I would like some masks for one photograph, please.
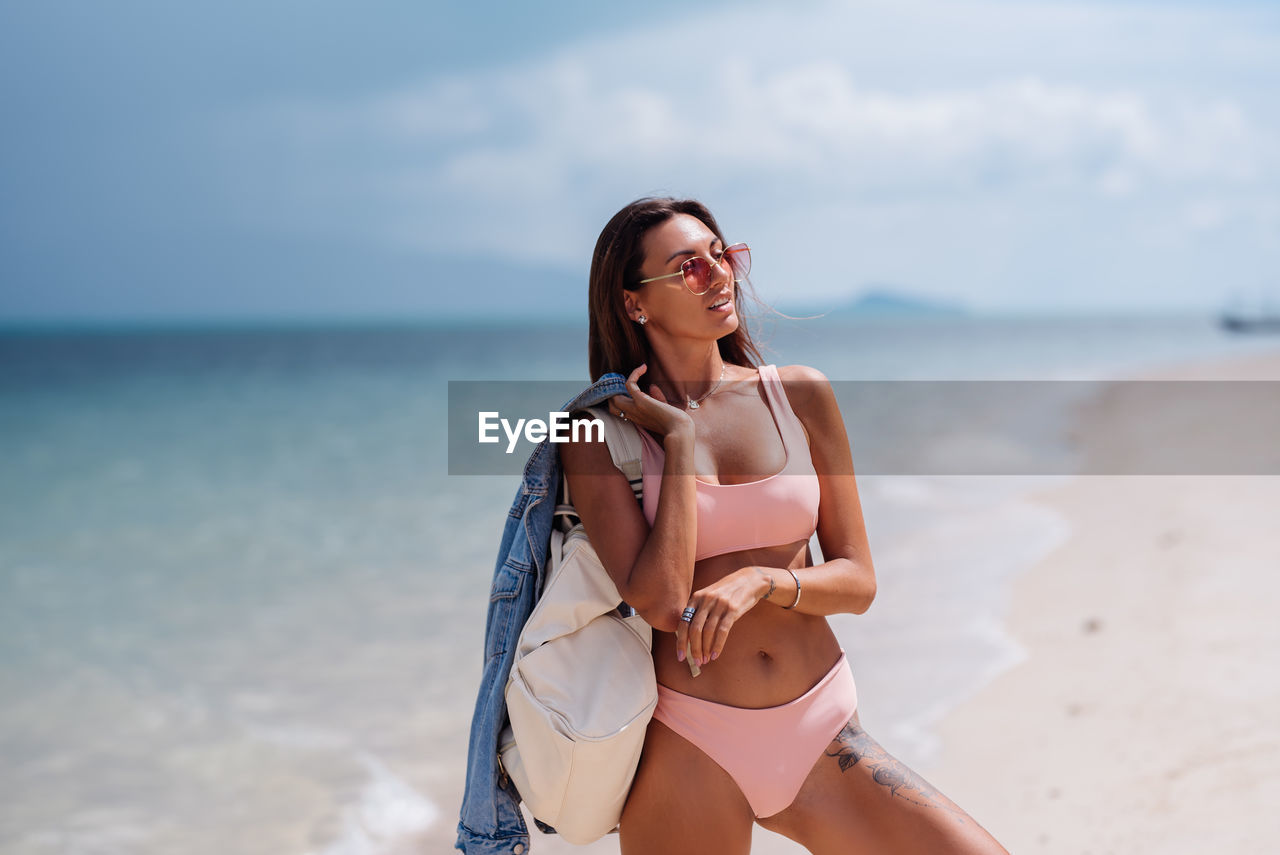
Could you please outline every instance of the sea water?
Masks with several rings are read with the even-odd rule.
[[[446,412],[450,380],[588,381],[583,325],[428,325],[396,327],[12,330],[0,334],[0,847],[5,853],[247,853],[347,855],[451,850],[464,773],[468,727],[482,665],[483,620],[497,543],[518,476],[448,476]],[[1022,655],[1001,629],[1011,578],[1070,535],[1062,521],[1020,497],[1059,476],[958,477],[883,474],[858,478],[879,584],[877,602],[866,615],[832,618],[858,681],[863,723],[880,741],[910,764],[927,763],[935,748],[930,727],[948,708]],[[1275,348],[1275,342],[1224,335],[1208,318],[950,318],[780,320],[759,327],[767,362],[814,364],[833,380],[984,379],[1085,379],[1122,376],[1167,362]]]

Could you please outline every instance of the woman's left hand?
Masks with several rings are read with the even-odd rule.
[[[756,605],[770,589],[769,577],[762,567],[747,566],[729,574],[707,587],[693,592],[686,605],[695,609],[691,622],[680,621],[676,631],[677,657],[682,662],[687,649],[692,660],[700,666],[716,658],[722,652],[732,627],[738,619]]]

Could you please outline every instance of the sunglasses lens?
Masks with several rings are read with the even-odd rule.
[[[701,256],[694,256],[683,263],[681,267],[684,283],[689,290],[697,296],[708,292],[712,286],[713,272],[712,263],[706,258]],[[734,280],[739,281],[746,277],[751,267],[751,259],[749,247],[744,242],[725,248],[718,264],[722,267],[727,264]]]
[[[751,267],[751,257],[749,247],[745,244],[736,244],[725,249],[724,256],[731,266],[735,280],[741,280],[749,274]]]
[[[707,259],[700,256],[695,256],[685,261],[681,268],[686,286],[693,294],[698,295],[705,293],[709,290],[711,282],[711,266]]]

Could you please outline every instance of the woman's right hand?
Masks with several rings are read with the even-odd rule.
[[[647,371],[647,364],[642,363],[633,370],[626,380],[627,395],[615,395],[610,400],[610,412],[664,437],[683,430],[694,431],[694,425],[688,413],[669,404],[656,384],[650,384],[648,395],[641,389],[638,378]]]

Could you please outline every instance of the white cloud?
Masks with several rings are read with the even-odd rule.
[[[774,10],[740,10],[727,25],[706,17],[563,48],[528,64],[432,80],[351,103],[293,105],[257,131],[303,148],[314,169],[297,174],[299,182],[333,181],[325,171],[345,176],[332,195],[355,198],[371,236],[432,251],[499,253],[517,261],[581,269],[600,222],[626,199],[652,191],[694,192],[780,234],[799,219],[820,230],[823,222],[871,220],[889,204],[910,212],[904,227],[913,242],[931,242],[947,229],[945,244],[961,247],[955,233],[990,241],[992,234],[955,217],[957,203],[1006,222],[1015,211],[1031,220],[1018,239],[1062,242],[1071,235],[1043,233],[1037,204],[1095,213],[1077,227],[1115,229],[1143,211],[1195,233],[1249,212],[1249,193],[1274,193],[1280,182],[1274,150],[1276,116],[1260,107],[1246,86],[1176,86],[1125,70],[1139,49],[1170,63],[1199,27],[1205,49],[1244,38],[1233,18],[1173,11],[1065,4],[899,3],[826,8],[813,15],[785,16]],[[890,83],[882,67],[914,53],[937,67],[932,77],[916,70],[907,86]],[[927,278],[916,264],[892,265],[891,253],[908,247],[905,237],[889,243],[879,267],[850,274]],[[1043,65],[1026,56],[1018,41],[1047,44]],[[1113,66],[1111,75],[1071,70],[1098,61]],[[653,48],[681,40],[690,47],[669,57]],[[1126,38],[1140,21],[1148,43],[1139,48]],[[900,35],[896,47],[876,42],[876,31]],[[1184,197],[1183,214],[1168,210],[1168,199]],[[1055,27],[1076,52],[1051,42]],[[817,220],[807,214],[819,209],[844,215]],[[1219,201],[1205,207],[1206,187]]]
[[[1221,227],[1226,221],[1228,217],[1227,207],[1220,200],[1212,199],[1206,199],[1193,202],[1184,207],[1184,216],[1187,224],[1191,229],[1200,230],[1209,230]]]

